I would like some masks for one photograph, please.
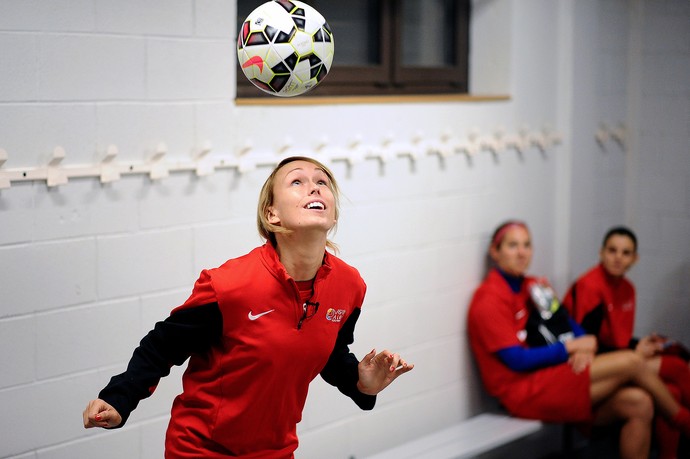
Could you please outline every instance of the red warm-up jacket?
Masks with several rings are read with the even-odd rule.
[[[161,377],[169,374],[170,366],[182,364],[189,356],[189,363],[183,377],[183,392],[175,399],[166,438],[166,458],[224,458],[228,457],[278,459],[291,458],[297,446],[296,425],[300,420],[310,382],[319,374],[328,382],[350,397],[363,409],[372,409],[376,398],[362,394],[356,389],[358,360],[349,350],[366,287],[357,270],[331,254],[325,253],[323,263],[316,276],[306,312],[296,282],[288,275],[272,245],[266,243],[244,256],[230,260],[218,268],[202,271],[188,300],[173,311],[166,321],[158,323],[136,349],[125,373],[115,376],[99,396],[117,409],[125,421],[140,400],[150,395]]]

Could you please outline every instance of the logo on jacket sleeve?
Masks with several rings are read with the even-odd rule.
[[[341,322],[344,317],[346,313],[346,309],[339,309],[329,308],[326,313],[326,319],[335,323]]]

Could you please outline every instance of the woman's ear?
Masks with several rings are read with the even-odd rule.
[[[495,263],[498,257],[498,250],[494,244],[492,244],[489,249],[489,259]]]
[[[269,207],[267,213],[267,220],[270,224],[275,225],[279,225],[280,221],[280,219],[276,214],[273,207]]]

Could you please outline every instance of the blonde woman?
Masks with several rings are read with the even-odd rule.
[[[266,243],[241,257],[229,260],[220,267],[202,271],[188,300],[176,309],[141,341],[124,373],[115,376],[83,413],[84,427],[121,427],[139,401],[151,395],[161,377],[168,375],[170,367],[190,360],[183,378],[184,391],[174,401],[166,437],[166,458],[292,458],[297,445],[296,424],[300,421],[310,381],[319,375],[365,410],[373,409],[377,395],[395,379],[414,368],[396,353],[385,350],[379,353],[373,350],[360,361],[348,350],[367,287],[357,271],[325,249],[333,244],[327,239],[338,218],[338,187],[331,171],[318,161],[304,157],[290,157],[280,162],[267,179],[260,193],[257,217],[258,230]]]

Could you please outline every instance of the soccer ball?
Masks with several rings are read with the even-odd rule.
[[[244,74],[256,87],[269,94],[284,97],[296,96],[311,90],[324,79],[330,70],[334,53],[334,38],[329,26],[323,16],[312,7],[300,1],[292,0],[275,0],[264,3],[250,13],[242,25],[238,36],[237,47],[238,60]]]

